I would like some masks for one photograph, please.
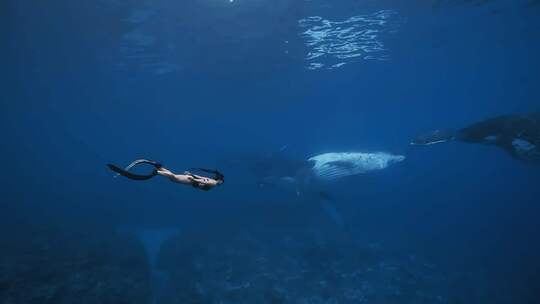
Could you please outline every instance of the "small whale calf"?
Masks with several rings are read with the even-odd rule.
[[[405,160],[405,156],[381,152],[375,152],[371,153],[363,152],[332,152],[315,155],[306,160],[298,162],[298,166],[282,172],[286,174],[273,174],[269,170],[268,174],[260,173],[259,185],[270,185],[286,187],[296,184],[297,193],[304,192],[299,189],[302,189],[321,186],[345,177],[363,174],[384,169],[391,165]]]

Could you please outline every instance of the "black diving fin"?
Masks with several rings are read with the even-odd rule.
[[[155,169],[149,174],[145,175],[135,174],[116,166],[112,164],[107,164],[108,168],[120,175],[121,175],[133,180],[147,180],[157,175],[157,170]]]

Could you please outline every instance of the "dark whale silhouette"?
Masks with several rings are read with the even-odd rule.
[[[436,130],[429,133],[418,136],[410,143],[413,145],[430,145],[454,140],[469,143],[476,143],[494,145],[505,150],[513,157],[520,160],[529,161],[540,161],[540,112],[533,112],[525,114],[516,114],[504,115],[477,122],[455,131],[449,129],[441,130]]]

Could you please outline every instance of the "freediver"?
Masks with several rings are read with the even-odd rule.
[[[139,159],[134,161],[124,169],[121,168],[112,164],[106,164],[110,169],[118,174],[133,180],[147,180],[157,175],[160,175],[166,177],[173,182],[188,185],[190,185],[195,188],[206,191],[210,190],[215,187],[224,183],[224,175],[218,171],[201,168],[194,168],[198,170],[215,175],[212,177],[200,176],[187,171],[182,174],[176,174],[165,168],[159,163],[155,161],[143,159]],[[148,164],[154,167],[151,173],[144,175],[129,172],[130,169],[141,164]]]
[[[540,111],[526,114],[513,114],[500,116],[488,119],[478,122],[456,131],[450,130],[437,130],[427,134],[419,136],[412,141],[410,145],[428,145],[455,140],[467,143],[479,143],[483,144],[494,145],[503,149],[512,155],[516,159],[527,161],[536,161],[540,160]]]

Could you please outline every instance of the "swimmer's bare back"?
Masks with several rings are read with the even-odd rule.
[[[224,178],[222,174],[217,171],[202,169],[206,172],[214,172],[216,177],[212,178],[193,174],[187,171],[182,174],[176,174],[165,168],[155,161],[145,160],[143,159],[135,161],[124,169],[114,165],[110,164],[107,165],[110,169],[118,174],[133,180],[147,180],[157,175],[163,176],[169,179],[170,181],[186,185],[190,185],[198,189],[207,191],[212,189],[214,187],[220,185],[224,182]],[[154,166],[154,170],[149,174],[145,175],[135,174],[128,171],[133,167],[140,164],[148,164]]]

